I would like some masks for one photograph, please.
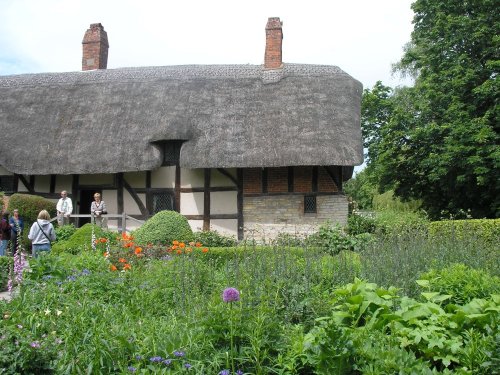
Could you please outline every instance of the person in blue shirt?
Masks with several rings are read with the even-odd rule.
[[[18,248],[19,243],[17,242],[22,240],[22,233],[24,229],[24,223],[23,219],[19,215],[18,209],[13,209],[13,215],[9,218],[9,223],[11,227],[11,255],[15,254]]]

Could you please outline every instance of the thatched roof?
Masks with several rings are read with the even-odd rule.
[[[184,66],[129,68],[63,73],[31,74],[0,77],[0,127],[2,134],[2,146],[0,150],[0,165],[17,174],[61,174],[110,173],[156,169],[162,163],[162,152],[157,143],[166,140],[185,140],[181,147],[180,166],[190,168],[259,167],[313,165],[354,166],[363,162],[360,119],[361,84],[337,67],[327,66],[286,64],[282,69],[264,70],[261,66],[245,65]]]

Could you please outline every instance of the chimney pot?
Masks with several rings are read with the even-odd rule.
[[[282,42],[283,36],[282,27],[283,23],[281,22],[279,17],[269,17],[266,27],[266,45],[264,65],[264,69],[277,69],[282,67]]]
[[[108,50],[109,46],[108,41],[107,34],[101,23],[93,23],[85,33],[82,43],[83,54],[82,55],[82,70],[107,69]]]

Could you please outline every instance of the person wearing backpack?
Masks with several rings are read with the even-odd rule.
[[[31,226],[28,237],[32,242],[32,257],[37,258],[42,251],[50,252],[51,246],[51,242],[55,241],[56,239],[55,231],[53,226],[50,222],[50,214],[45,210],[43,210],[39,213],[37,221]]]
[[[5,211],[2,215],[2,218],[0,222],[0,256],[2,256],[7,255],[7,251],[9,242],[11,237],[11,227],[8,220],[9,216],[9,212]]]

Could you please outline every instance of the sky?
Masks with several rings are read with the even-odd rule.
[[[391,87],[412,84],[409,79],[392,74],[392,65],[401,59],[404,45],[410,40],[413,14],[410,0],[257,0],[243,2],[236,0],[187,0],[181,1],[159,0],[0,0],[0,75],[48,72],[81,71],[82,39],[91,23],[101,23],[108,34],[109,48],[108,69],[124,67],[199,64],[246,64],[259,65],[263,63],[265,44],[265,26],[269,17],[279,17],[283,23],[283,63],[335,65],[360,81],[365,88],[370,88],[379,80]]]

